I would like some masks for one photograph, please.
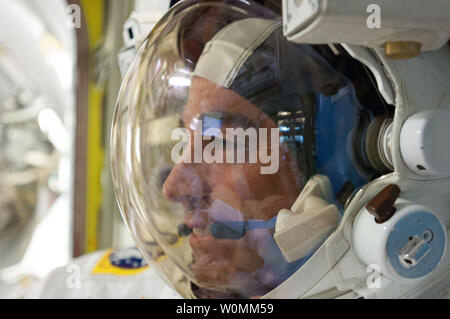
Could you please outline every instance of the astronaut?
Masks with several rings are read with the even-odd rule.
[[[317,32],[315,45],[304,43],[286,17],[297,9],[284,2],[285,20],[266,7],[247,1],[184,1],[170,10],[140,47],[120,92],[112,134],[112,171],[116,193],[123,216],[141,252],[184,298],[297,298],[301,297],[382,298],[437,296],[449,281],[447,244],[450,162],[449,149],[430,147],[432,139],[439,138],[442,146],[450,135],[441,122],[449,118],[447,77],[434,66],[450,67],[450,50],[444,42],[436,51],[413,54],[400,45],[401,57],[411,59],[391,61],[385,57],[393,52],[382,51],[373,37],[355,45],[330,45],[322,43],[339,43],[339,36],[321,43],[320,27],[310,30],[303,21],[296,21],[305,39]],[[412,99],[418,87],[426,87],[432,112],[419,108]],[[397,80],[427,68],[435,72],[428,78],[433,84],[415,80],[398,84]],[[164,264],[154,263],[159,248],[168,256]],[[330,27],[325,15],[322,26]]]

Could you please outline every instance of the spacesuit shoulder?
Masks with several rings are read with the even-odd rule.
[[[142,257],[136,248],[120,249],[121,250],[110,249],[89,254],[76,259],[64,267],[57,268],[35,286],[26,297],[33,299],[146,299],[179,298],[177,293],[160,279],[154,268],[149,266]]]

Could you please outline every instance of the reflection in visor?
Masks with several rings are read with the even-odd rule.
[[[214,221],[210,226],[210,231],[212,236],[217,239],[232,239],[236,240],[241,239],[245,236],[248,231],[259,229],[271,229],[275,228],[277,216],[268,221],[260,220],[224,221],[226,220],[218,221]],[[225,210],[233,210],[239,214],[239,212],[220,200],[216,200],[211,208],[210,216],[218,215],[219,218],[223,218]],[[178,229],[179,236],[186,237],[192,233],[192,229],[185,224],[181,224]]]
[[[276,216],[269,221],[250,220],[243,222],[215,222],[211,227],[211,232],[213,236],[217,239],[240,239],[245,236],[246,232],[257,229],[274,229],[276,222]]]

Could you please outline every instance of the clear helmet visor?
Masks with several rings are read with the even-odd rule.
[[[112,169],[116,193],[123,216],[139,248],[150,261],[165,271],[165,275],[184,296],[209,297],[244,297],[261,296],[278,286],[302,266],[337,227],[342,213],[342,193],[350,193],[367,182],[370,176],[359,162],[356,148],[361,109],[351,82],[331,67],[312,46],[289,43],[283,35],[281,18],[269,10],[249,1],[186,1],[170,10],[141,46],[121,89],[117,106],[112,134]]]

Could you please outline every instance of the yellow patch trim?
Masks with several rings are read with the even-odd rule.
[[[111,254],[114,252],[113,249],[109,249],[97,264],[92,271],[93,274],[109,274],[113,275],[122,276],[136,275],[145,271],[150,267],[148,266],[142,267],[134,269],[128,269],[115,266],[111,264],[110,259]]]

